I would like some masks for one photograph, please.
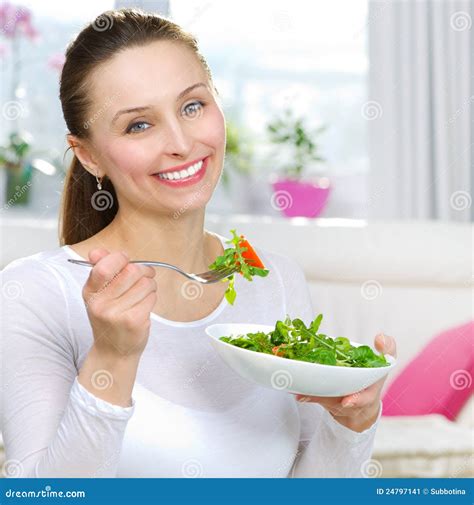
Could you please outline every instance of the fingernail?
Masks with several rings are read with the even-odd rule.
[[[121,251],[124,256],[128,259],[129,259],[129,254],[128,256],[127,252],[122,250],[123,251]]]
[[[343,405],[345,407],[352,407],[354,404],[355,403],[351,401]]]

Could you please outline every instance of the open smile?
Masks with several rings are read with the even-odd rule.
[[[162,171],[153,175],[154,178],[163,183],[175,187],[180,187],[196,183],[204,177],[208,163],[209,157],[207,157],[191,164],[185,165],[181,168],[180,167]]]

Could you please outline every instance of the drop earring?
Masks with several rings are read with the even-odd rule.
[[[102,189],[102,183],[103,177],[102,180],[98,178],[97,172],[95,176],[97,183],[97,187],[100,192]]]

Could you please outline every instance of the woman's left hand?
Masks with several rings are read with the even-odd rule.
[[[303,402],[313,402],[318,403],[323,407],[341,424],[355,431],[360,432],[369,428],[377,419],[379,412],[381,391],[387,376],[368,387],[358,392],[342,397],[324,397],[300,395],[296,395],[297,400]],[[394,338],[383,334],[378,334],[375,338],[375,347],[379,352],[396,357],[396,343]]]

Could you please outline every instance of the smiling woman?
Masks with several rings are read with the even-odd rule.
[[[247,282],[242,275],[235,280],[239,301],[230,306],[225,299],[227,283],[199,284],[183,280],[175,271],[134,264],[129,260],[152,260],[170,263],[188,272],[204,272],[222,256],[226,238],[204,230],[205,208],[222,174],[225,146],[224,118],[208,66],[198,50],[196,40],[171,21],[152,14],[127,9],[107,12],[84,28],[68,48],[61,77],[60,96],[74,157],[65,182],[61,220],[61,247],[11,262],[2,272],[3,293],[20,292],[17,296],[6,296],[2,334],[2,424],[7,460],[19,477],[183,477],[200,475],[206,477],[361,477],[372,450],[375,430],[381,411],[379,382],[342,403],[343,398],[311,398],[313,403],[299,404],[292,395],[281,390],[278,379],[271,389],[248,382],[227,366],[216,353],[204,334],[209,325],[233,321],[271,325],[289,313],[307,323],[315,317],[302,269],[292,259],[257,249],[244,248],[269,269],[269,275]],[[90,259],[92,269],[71,264],[70,259]]]
[[[102,14],[103,23],[92,23],[84,29],[68,48],[61,78],[60,96],[65,120],[70,133],[68,140],[74,151],[74,157],[65,184],[61,217],[61,239],[63,244],[74,244],[90,238],[111,223],[119,212],[119,220],[136,208],[170,213],[188,199],[191,188],[186,192],[170,192],[169,188],[182,188],[201,181],[205,174],[208,183],[193,205],[201,208],[209,199],[219,179],[222,168],[225,140],[224,119],[217,100],[217,92],[212,82],[211,72],[203,56],[199,53],[196,39],[169,20],[135,11],[111,12]],[[107,206],[98,213],[92,213],[89,198],[95,193],[96,177],[104,190],[109,193]],[[160,181],[183,180],[180,184],[151,186],[149,175],[161,173]],[[181,173],[192,166],[203,169],[199,176]],[[206,175],[201,162],[212,156],[213,165]],[[144,198],[144,194],[152,194],[153,198]]]

